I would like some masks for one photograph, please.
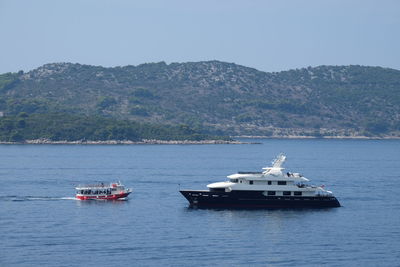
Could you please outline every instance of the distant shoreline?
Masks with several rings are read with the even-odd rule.
[[[60,141],[56,141],[45,139],[36,139],[34,140],[28,140],[20,142],[8,142],[0,141],[0,144],[10,144],[8,145],[16,144],[20,145],[27,144],[32,144],[71,145],[196,145],[219,144],[262,144],[259,142],[250,142],[234,140],[202,140],[198,141],[192,140],[167,140],[145,139],[141,141],[119,140],[95,141],[88,140],[68,141],[64,140]],[[243,139],[336,139],[359,140],[400,140],[400,137],[392,136],[377,137],[357,136],[323,136],[319,137],[311,136],[298,136],[292,135],[294,136],[235,136],[232,138]]]
[[[0,142],[0,144],[48,144],[57,145],[55,144],[78,145],[143,145],[150,144],[148,145],[160,144],[165,145],[188,144],[192,145],[213,144],[257,144],[254,142],[245,142],[234,140],[203,140],[199,141],[189,140],[166,140],[146,139],[141,141],[119,140],[95,141],[86,140],[88,141],[81,140],[75,141],[65,141],[67,140],[60,141],[56,141],[45,139],[37,139],[35,140],[28,140],[21,142]]]
[[[302,136],[290,135],[288,136],[234,136],[231,138],[248,139],[343,139],[364,140],[396,140],[400,139],[400,136],[384,136],[380,137],[376,136],[369,137],[367,136]]]

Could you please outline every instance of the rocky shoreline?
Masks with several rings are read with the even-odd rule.
[[[20,142],[8,142],[0,141],[0,144],[51,144],[58,145],[56,144],[81,145],[143,145],[150,144],[148,145],[160,144],[165,145],[188,144],[192,145],[213,144],[260,144],[260,142],[256,142],[252,141],[249,142],[236,140],[202,140],[198,141],[192,140],[167,140],[145,139],[141,141],[121,140],[94,141],[88,140],[66,141],[68,140],[56,141],[45,139],[36,139],[34,140],[28,140]],[[356,136],[324,136],[320,137],[308,136],[298,136],[293,135],[289,136],[235,136],[232,138],[245,139],[342,139],[365,140],[399,140],[400,138],[399,136],[384,136],[380,137]]]
[[[149,139],[145,139],[141,141],[119,140],[95,141],[86,140],[68,141],[65,140],[61,141],[55,141],[47,139],[37,139],[35,140],[28,140],[21,142],[0,142],[0,144],[66,144],[89,145],[142,145],[151,144],[149,145],[158,144],[168,145],[170,144],[174,145],[179,144],[189,144],[193,145],[194,144],[198,145],[205,144],[254,144],[254,142],[245,142],[234,140],[203,140],[199,141],[189,140],[163,140]]]

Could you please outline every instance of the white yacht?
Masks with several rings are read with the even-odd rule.
[[[340,203],[336,198],[331,191],[325,190],[324,186],[313,186],[306,184],[309,180],[298,173],[284,172],[283,163],[287,157],[281,153],[273,162],[272,167],[265,167],[262,172],[240,172],[228,176],[228,181],[214,183],[207,185],[208,190],[179,190],[182,194],[189,202],[191,206],[202,207],[219,207],[254,208],[299,208],[336,207],[340,207]]]

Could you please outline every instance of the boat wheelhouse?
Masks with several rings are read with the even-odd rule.
[[[114,200],[126,198],[133,190],[130,188],[125,189],[125,186],[120,182],[116,182],[105,185],[104,183],[88,185],[80,185],[76,187],[76,198],[80,200]]]
[[[324,186],[315,186],[306,184],[310,180],[298,173],[285,172],[282,166],[286,159],[286,155],[280,154],[275,160],[271,167],[265,167],[262,172],[239,172],[228,176],[228,181],[214,183],[207,185],[208,190],[181,190],[182,195],[188,200],[191,206],[202,207],[226,207],[249,208],[296,208],[300,207],[304,208],[331,207],[340,207],[340,203],[336,198],[331,191],[325,190]]]

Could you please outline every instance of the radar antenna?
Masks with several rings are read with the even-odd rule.
[[[272,167],[264,167],[263,170],[266,170],[262,173],[265,174],[280,173],[284,169],[282,166],[286,158],[286,156],[282,153],[280,153],[275,160],[272,161]]]
[[[272,168],[282,168],[283,163],[285,162],[286,156],[282,153],[280,153],[277,157],[272,163]]]

